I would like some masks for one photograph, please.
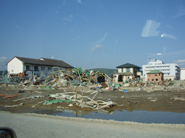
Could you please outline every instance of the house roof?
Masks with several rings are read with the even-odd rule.
[[[155,74],[160,73],[164,74],[164,73],[158,70],[153,70],[145,74]]]
[[[132,68],[130,67],[137,68],[142,68],[133,64],[127,63],[116,67],[117,68]]]
[[[72,68],[74,67],[61,60],[49,59],[45,58],[35,59],[30,58],[20,57],[15,56],[14,58],[18,58],[20,60],[25,64],[37,65],[44,66],[50,66],[54,67],[55,66],[65,68]],[[10,59],[9,63],[11,61]]]

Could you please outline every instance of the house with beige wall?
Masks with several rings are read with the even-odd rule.
[[[127,80],[135,78],[140,78],[141,74],[140,68],[142,68],[133,64],[128,63],[115,67],[118,68],[118,72],[117,74],[113,74],[113,81],[116,82],[125,82]]]

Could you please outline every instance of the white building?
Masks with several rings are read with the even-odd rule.
[[[179,80],[180,78],[180,69],[179,65],[175,64],[171,63],[173,64],[166,64],[160,60],[152,59],[151,60],[149,59],[147,63],[147,65],[142,65],[143,75],[143,79],[146,80],[147,80],[147,75],[146,73],[150,72],[152,70],[158,70],[164,73],[164,80],[170,79],[173,80]]]
[[[36,59],[21,57],[15,57],[11,59],[7,64],[7,70],[9,74],[15,74],[24,73],[26,71],[30,71],[34,73],[35,74],[37,74],[43,72],[47,72],[53,67],[69,68],[73,68],[74,67],[70,65],[61,60],[50,59],[44,58]]]
[[[180,79],[181,80],[185,80],[185,68],[181,68]]]

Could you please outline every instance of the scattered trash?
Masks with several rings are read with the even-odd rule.
[[[13,105],[4,105],[4,107],[16,107],[24,105],[23,103],[19,103],[21,104]]]
[[[39,93],[40,94],[42,92],[35,91],[35,93]]]
[[[55,103],[66,102],[71,102],[73,100],[52,100],[50,101],[46,101],[42,104],[45,105],[50,105]]]
[[[6,95],[2,98],[8,98],[17,97],[19,95],[15,94],[17,95]]]
[[[19,90],[18,93],[24,93],[26,91],[22,90]]]
[[[158,98],[149,97],[148,100],[152,101],[153,102],[159,101],[158,100]]]
[[[185,98],[181,97],[173,97],[175,98],[170,98],[171,100],[176,101],[185,101]]]
[[[5,94],[0,94],[0,96],[6,97],[5,96],[7,95]]]
[[[125,93],[127,93],[127,90],[124,90]]]
[[[71,104],[67,105],[70,106],[74,106]]]

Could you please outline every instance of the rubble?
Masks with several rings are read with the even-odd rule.
[[[0,96],[3,96],[3,98],[8,98],[15,97],[19,96],[17,94],[15,95],[10,95],[4,94],[0,94]]]
[[[23,103],[19,103],[21,104],[13,105],[4,105],[4,107],[16,107],[24,105]]]
[[[86,86],[86,91],[90,90],[111,91],[123,91],[127,90],[127,92],[132,91],[145,91],[150,92],[160,90],[164,91],[175,90],[183,90],[185,89],[185,85],[184,81],[174,81],[168,80],[157,82],[146,82],[136,78],[131,79],[127,80],[124,82],[114,82],[114,79],[110,77],[106,74],[98,71],[88,70],[86,70],[80,67],[79,68],[65,69],[53,67],[51,71],[44,74],[42,73],[35,75],[31,71],[27,71],[26,74],[18,74],[13,76],[9,76],[9,78],[5,71],[1,79],[0,79],[2,83],[6,83],[8,85],[12,85],[12,88],[15,84],[16,85],[24,87],[18,92],[20,93],[24,93],[24,90],[33,89],[44,89],[48,90],[59,89],[71,88],[72,89],[76,87],[83,87],[83,90]]]
[[[31,108],[38,107],[48,105],[63,103],[68,107],[65,108],[73,108],[77,107],[82,108],[87,108],[98,111],[104,112],[114,106],[117,106],[117,103],[113,102],[108,98],[104,99],[102,94],[101,97],[103,98],[95,98],[99,93],[103,94],[110,90],[113,93],[119,91],[126,95],[118,96],[125,100],[129,92],[142,92],[144,91],[149,94],[155,91],[177,91],[185,90],[185,81],[166,81],[168,80],[157,82],[146,82],[142,80],[136,79],[131,79],[124,82],[114,82],[113,79],[106,74],[98,71],[92,71],[86,70],[82,68],[74,68],[72,69],[64,69],[56,70],[47,74],[45,77],[41,74],[37,76],[30,73],[28,76],[21,75],[8,77],[3,78],[8,82],[1,85],[8,90],[12,90],[10,89],[16,90],[19,95],[25,95],[22,97],[18,97],[19,98],[12,101],[16,102],[29,101],[25,104],[32,102]],[[43,94],[45,90],[51,90],[58,91],[54,94],[50,94],[44,97]],[[0,94],[4,98],[17,97],[17,94],[15,95]],[[149,97],[148,100],[152,102],[157,102],[158,100],[157,98]],[[179,100],[184,101],[184,98],[175,97],[170,100],[177,101]],[[33,103],[35,99],[39,98],[44,98],[39,103]],[[15,105],[8,105],[4,107],[17,107],[22,105],[17,104]],[[129,105],[137,104],[128,100]],[[61,108],[57,108],[58,111],[64,110],[62,106]],[[26,95],[32,92],[32,96]],[[23,77],[20,80],[19,77]],[[88,96],[84,95],[88,94]],[[12,83],[10,82],[15,81]],[[36,93],[36,95],[33,94]]]
[[[185,101],[185,98],[183,97],[173,97],[175,98],[170,98],[171,100],[176,101]]]

